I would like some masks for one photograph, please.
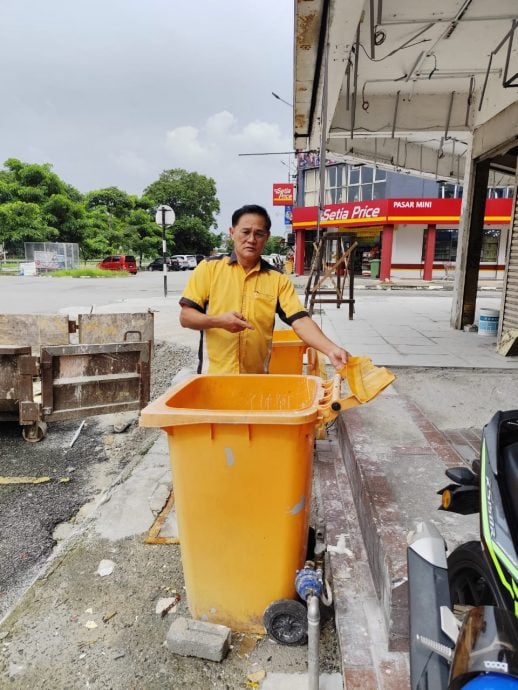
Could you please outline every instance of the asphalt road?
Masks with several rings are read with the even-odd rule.
[[[97,306],[137,298],[149,298],[150,301],[163,297],[163,273],[143,271],[135,275],[114,276],[113,278],[55,278],[43,276],[0,276],[0,313],[55,313],[70,306]],[[191,271],[168,272],[167,279],[168,297],[175,301],[186,283]]]
[[[74,307],[95,307],[133,299],[148,301],[151,306],[156,300],[163,298],[164,288],[163,273],[142,271],[135,276],[118,276],[111,278],[55,278],[43,276],[0,276],[0,313],[56,313],[63,309]],[[168,299],[176,303],[192,271],[167,272]],[[396,292],[376,290],[356,290],[356,298],[364,299],[389,300],[394,294],[416,296],[416,289],[400,289]],[[451,299],[451,290],[427,291],[419,290],[419,296],[425,295],[431,299]]]

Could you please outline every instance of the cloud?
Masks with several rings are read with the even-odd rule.
[[[167,132],[166,138],[166,146],[175,158],[189,163],[189,167],[194,167],[207,158],[209,154],[204,145],[199,139],[199,130],[192,126],[182,126]]]
[[[180,167],[207,175],[215,179],[221,206],[220,229],[228,226],[232,211],[246,203],[258,203],[266,207],[272,216],[274,234],[284,233],[282,209],[271,205],[273,183],[287,179],[290,154],[291,142],[281,131],[278,124],[259,120],[241,124],[236,116],[225,110],[209,116],[200,127],[182,126],[166,131],[165,145],[170,167]]]

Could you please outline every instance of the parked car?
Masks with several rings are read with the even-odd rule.
[[[163,257],[158,257],[151,262],[147,267],[148,271],[163,271]],[[169,257],[166,259],[167,265],[167,271],[177,271],[181,270],[180,263],[175,257]]]
[[[272,254],[268,255],[265,255],[261,257],[277,269],[282,270],[284,265],[284,261],[285,257],[284,257],[279,254]]]
[[[191,270],[195,268],[197,264],[195,255],[175,255],[173,258],[179,259],[181,270]]]
[[[97,266],[99,268],[103,270],[125,271],[131,274],[136,275],[138,271],[136,260],[133,255],[113,255],[104,258]]]

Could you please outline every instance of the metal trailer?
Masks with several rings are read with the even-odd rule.
[[[17,421],[22,427],[23,437],[28,441],[40,441],[46,434],[47,422],[84,418],[90,416],[142,409],[150,399],[150,368],[153,340],[153,312],[116,314],[80,314],[77,322],[61,315],[0,315],[0,421]]]

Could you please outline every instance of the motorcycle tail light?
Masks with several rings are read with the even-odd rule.
[[[452,503],[452,494],[450,490],[449,489],[445,489],[442,494],[441,499],[442,508],[445,510],[449,509]]]

